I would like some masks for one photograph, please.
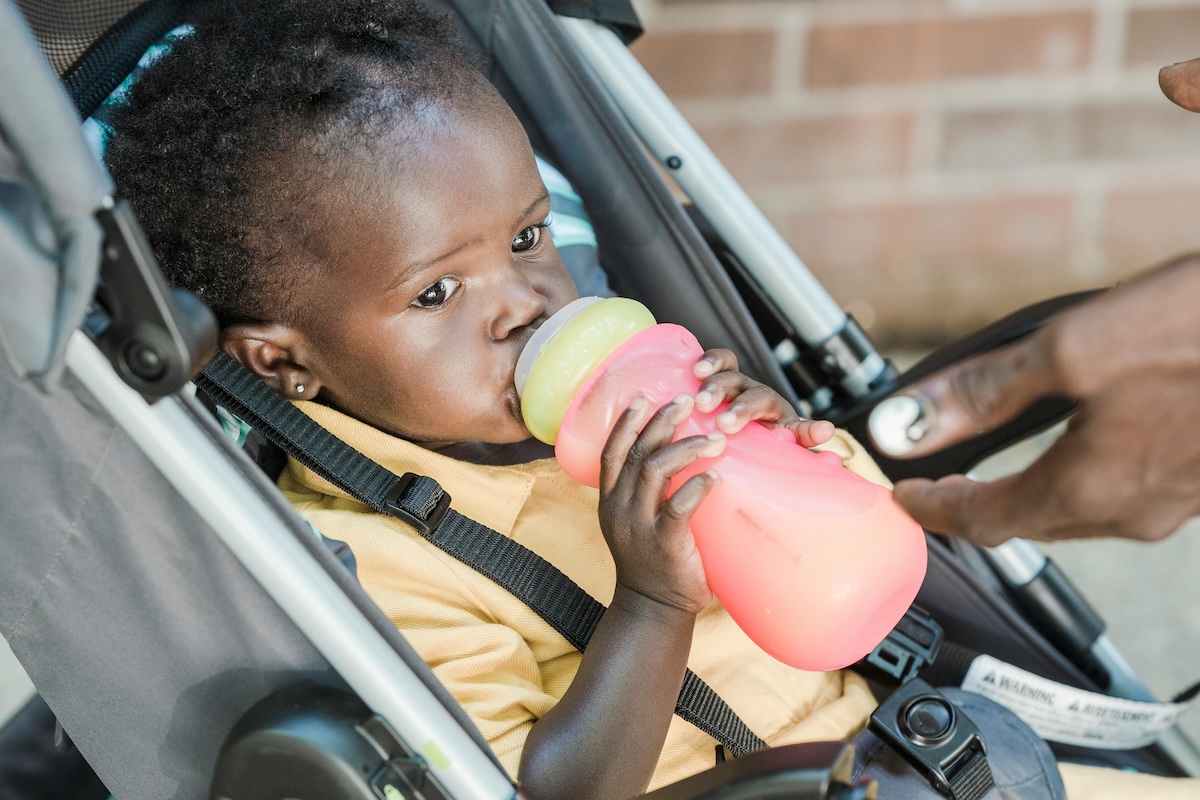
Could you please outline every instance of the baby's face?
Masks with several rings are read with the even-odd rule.
[[[485,111],[436,113],[414,133],[397,133],[377,147],[372,190],[345,197],[329,208],[325,239],[333,242],[332,267],[299,290],[308,321],[300,326],[312,349],[308,367],[320,385],[321,400],[392,434],[427,444],[468,441],[513,442],[527,438],[513,379],[516,360],[535,328],[578,294],[545,228],[551,205],[524,131],[511,112],[498,106]]]

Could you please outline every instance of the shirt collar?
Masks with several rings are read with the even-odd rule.
[[[409,441],[388,434],[327,406],[310,401],[298,401],[294,405],[327,430],[364,455],[397,475],[409,472],[434,478],[452,498],[451,507],[465,516],[511,537],[515,522],[538,480],[561,471],[554,459],[546,459],[510,466],[486,466],[460,461],[426,449]],[[349,495],[294,459],[289,459],[288,470],[291,476],[302,485],[323,495],[345,498]]]

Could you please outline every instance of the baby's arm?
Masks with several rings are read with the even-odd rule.
[[[694,476],[664,501],[670,479],[698,459],[718,455],[725,445],[722,432],[670,442],[676,427],[692,412],[693,398],[683,395],[656,412],[640,397],[618,420],[602,455],[599,520],[616,565],[617,582],[613,600],[591,639],[572,685],[557,705],[533,725],[522,754],[519,777],[531,797],[622,798],[644,793],[657,765],[687,664],[696,615],[713,601],[689,527],[691,516],[718,479],[712,472]],[[803,444],[817,444],[833,432],[798,419],[783,398],[736,372],[736,359],[727,351],[710,351],[697,366],[697,376],[705,379],[700,392],[713,407],[729,399],[732,415],[721,427],[732,432],[753,418],[789,427]]]
[[[696,614],[712,601],[688,527],[691,515],[717,478],[710,474],[696,475],[664,502],[669,479],[697,459],[718,454],[724,446],[724,435],[693,437],[670,443],[675,428],[691,411],[692,399],[685,396],[655,412],[642,397],[619,417],[602,455],[599,520],[616,565],[617,583],[612,602],[587,646],[575,679],[559,703],[533,726],[523,751],[519,776],[530,797],[623,798],[643,793],[657,763],[685,672]]]

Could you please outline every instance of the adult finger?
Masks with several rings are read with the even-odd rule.
[[[1019,534],[1012,526],[1000,522],[1006,515],[1007,504],[1002,483],[981,483],[959,475],[953,475],[934,481],[923,479],[912,479],[901,481],[895,485],[893,492],[895,500],[916,522],[928,531],[964,538],[978,545],[993,546]]]
[[[1089,436],[1076,428],[1063,435],[1031,465],[1024,470],[992,482],[979,482],[957,474],[934,481],[919,479],[900,481],[894,488],[894,498],[920,524],[928,530],[961,537],[980,545],[993,546],[1014,537],[1044,540],[1058,539],[1068,529],[1092,527],[1098,531],[1119,513],[1119,505],[1108,502],[1113,498],[1112,465],[1106,461],[1089,463],[1086,457],[1094,445]]]
[[[1038,398],[1059,391],[1062,379],[1057,375],[1050,329],[1044,328],[1017,342],[978,356],[941,372],[883,401],[871,413],[868,429],[877,446],[888,456],[913,458],[923,456],[993,428],[1013,417]]]
[[[1159,85],[1165,96],[1170,100],[1181,107],[1194,112],[1200,111],[1200,59],[1193,59],[1162,68],[1159,73]]]

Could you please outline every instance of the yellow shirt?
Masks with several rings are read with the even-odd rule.
[[[360,582],[471,717],[511,775],[516,776],[522,747],[534,723],[563,697],[579,666],[581,654],[524,604],[485,577],[428,543],[401,520],[373,512],[292,459],[278,483],[289,501],[324,534],[348,543],[356,555]],[[552,458],[514,466],[483,466],[451,459],[386,434],[324,406],[302,401],[297,406],[353,447],[397,474],[412,472],[433,477],[450,493],[454,510],[512,538],[547,559],[602,603],[610,603],[615,582],[614,564],[600,530],[596,512],[598,493],[566,476]],[[876,703],[862,679],[850,672],[809,673],[788,667],[760,651],[716,602],[698,616],[689,664],[761,738],[773,745],[850,737],[862,728]],[[714,740],[676,716],[672,722],[650,789],[672,782],[714,766]],[[840,434],[830,445],[850,467],[869,478],[885,482],[877,468],[848,435]]]

